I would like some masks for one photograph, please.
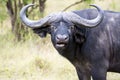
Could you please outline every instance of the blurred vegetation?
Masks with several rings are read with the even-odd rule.
[[[21,23],[19,16],[19,12],[22,7],[27,4],[32,3],[38,5],[29,9],[27,14],[30,19],[39,19],[42,17],[54,12],[58,12],[63,10],[67,7],[76,2],[81,1],[79,0],[31,0],[0,0],[0,80],[78,80],[75,69],[74,68],[65,58],[61,57],[53,47],[50,40],[50,36],[46,36],[48,37],[43,39],[40,38],[29,29],[25,27],[26,26]],[[90,5],[88,4],[95,4],[99,6],[103,9],[108,10],[120,11],[120,0],[83,0],[82,2],[67,9],[66,11],[79,10],[87,8],[92,8],[88,6]],[[120,75],[118,74],[112,73],[108,73],[108,80],[120,80]],[[7,7],[7,3],[13,10],[14,14],[11,16],[9,11],[10,7]],[[16,16],[14,20],[14,24],[13,26],[12,20],[12,16]],[[20,35],[20,39],[18,35],[18,33]],[[11,3],[13,5],[10,5],[10,1]],[[17,9],[17,12],[14,10]],[[13,29],[14,26],[14,31]]]
[[[6,18],[8,18],[5,16],[9,16],[10,17],[11,25],[11,29],[15,37],[15,40],[18,41],[25,40],[26,36],[28,36],[29,30],[28,32],[28,28],[24,27],[24,26],[21,22],[19,16],[19,15],[21,8],[29,3],[35,4],[36,3],[40,3],[38,5],[40,6],[33,7],[26,13],[28,14],[32,14],[30,13],[34,11],[32,10],[38,7],[39,7],[39,10],[41,14],[41,17],[43,17],[45,6],[45,4],[46,0],[2,0],[0,1],[5,8],[6,6],[7,12],[8,15],[2,14],[3,13],[0,14],[1,20],[2,21]],[[31,15],[33,16],[32,18],[36,17],[34,16],[33,15],[35,14]],[[3,8],[2,10],[4,10]]]

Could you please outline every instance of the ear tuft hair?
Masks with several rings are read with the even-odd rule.
[[[42,28],[44,29],[39,28],[35,28],[34,27],[33,32],[37,34],[42,38],[45,38],[46,37],[48,32],[47,33],[47,29]]]
[[[74,31],[75,40],[77,43],[82,44],[85,40],[85,33],[84,29],[82,29],[75,27],[75,33]]]

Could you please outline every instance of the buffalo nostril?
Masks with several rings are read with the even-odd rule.
[[[63,37],[66,41],[68,38],[68,36],[67,35],[63,35]]]
[[[61,35],[57,35],[56,37],[58,40],[62,38],[62,36]]]

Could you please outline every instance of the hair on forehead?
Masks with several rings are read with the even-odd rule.
[[[61,21],[60,22],[59,26],[65,26],[65,22]]]

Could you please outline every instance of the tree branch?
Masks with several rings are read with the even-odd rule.
[[[78,1],[70,5],[61,11],[65,11],[70,8],[74,6],[83,2],[84,1],[86,0],[80,0],[82,1]]]

